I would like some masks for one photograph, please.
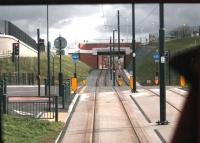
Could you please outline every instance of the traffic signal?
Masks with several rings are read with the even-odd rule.
[[[11,58],[12,62],[15,62],[15,49],[13,45],[12,56]]]
[[[19,43],[13,43],[13,46],[15,50],[13,51],[15,51],[15,55],[19,55]]]
[[[165,58],[167,64],[169,61],[169,51],[165,51]]]
[[[45,51],[45,48],[44,39],[39,39],[38,48],[38,52]]]

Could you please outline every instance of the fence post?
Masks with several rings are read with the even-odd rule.
[[[61,84],[61,92],[60,93],[62,97],[62,107],[64,110],[65,106],[65,84]]]
[[[2,118],[2,103],[3,89],[3,84],[1,79],[0,81],[0,142],[4,143],[2,142],[4,142],[3,139],[3,130],[2,127],[3,129]]]
[[[8,80],[9,84],[13,84],[11,78],[11,73],[10,72],[6,75],[8,75]],[[15,84],[17,83],[13,81]],[[13,79],[14,81],[14,78]]]
[[[7,102],[6,98],[7,100],[6,94],[7,96],[7,86],[6,79],[2,80],[3,82],[3,95],[2,93],[3,97],[2,95],[3,109],[3,113],[6,114],[7,110]]]
[[[47,79],[44,79],[44,84],[45,92],[45,96],[47,96]]]
[[[55,96],[55,120],[57,123],[58,119],[58,96]]]
[[[32,74],[28,73],[28,77],[29,85],[31,85],[31,75]]]
[[[32,83],[34,86],[35,82],[35,75],[36,74],[32,73]]]
[[[66,92],[65,97],[66,95],[65,99],[67,99],[65,101],[68,105],[68,101],[69,103],[68,107],[70,105],[71,99],[70,100],[71,96],[71,83],[70,79],[68,79],[67,78],[66,83],[65,94]]]

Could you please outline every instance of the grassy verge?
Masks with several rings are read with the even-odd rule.
[[[20,73],[35,73],[35,77],[37,74],[37,58],[21,57],[20,60]],[[64,79],[72,77],[74,72],[74,64],[71,57],[67,55],[68,56],[64,55],[63,57],[62,55],[62,70],[64,78]],[[15,72],[15,65],[11,60],[11,58],[3,58],[5,59],[0,59],[0,73],[7,73],[11,72],[11,73]],[[86,64],[80,61],[78,61],[76,65],[77,65],[77,75],[80,82],[84,77],[88,76],[89,72],[91,71],[91,67],[90,67]],[[47,77],[47,54],[45,53],[41,53],[41,62],[40,64],[41,78],[43,84],[43,80]],[[59,56],[55,55],[54,58],[54,77],[56,81],[58,79],[59,67]],[[51,70],[51,78],[53,75],[53,58],[51,55],[51,64],[50,62]],[[35,79],[36,81],[36,78]]]
[[[154,50],[150,52],[149,52],[141,62],[141,63],[137,65],[136,69],[137,73],[137,80],[143,85],[147,84],[146,83],[146,80],[151,80],[152,82],[154,81],[155,73],[155,65],[153,57],[153,53],[156,51]],[[165,49],[170,51],[171,57],[182,51],[192,47],[200,44],[200,37],[193,37],[191,38],[176,40],[167,41],[165,47]],[[165,69],[165,78],[166,84],[169,84],[169,81],[171,81],[171,84],[169,85],[178,85],[179,83],[179,75],[171,69],[170,68],[170,72],[171,78],[169,78],[169,68],[168,64],[166,64]]]
[[[4,135],[5,143],[53,143],[61,130],[64,124],[61,122],[51,122],[43,120],[34,119],[22,117],[18,117],[9,115],[5,115],[3,118],[4,131]]]

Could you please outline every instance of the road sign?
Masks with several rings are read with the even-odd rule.
[[[64,55],[65,53],[65,51],[63,50],[56,50],[56,54],[59,55]]]
[[[73,53],[72,55],[72,59],[75,61],[77,61],[79,58],[79,54],[77,53]]]
[[[54,44],[55,48],[59,49],[63,49],[67,46],[67,42],[65,38],[61,37],[57,37],[54,41]]]
[[[154,60],[155,62],[159,62],[159,58],[160,58],[159,52],[155,52],[153,55]]]

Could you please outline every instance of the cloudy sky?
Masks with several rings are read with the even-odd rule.
[[[121,38],[126,39],[131,39],[132,11],[132,6],[129,4],[101,5],[49,5],[49,39],[52,44],[54,39],[60,35],[68,40],[68,47],[73,48],[75,42],[76,43],[82,42],[87,39],[89,42],[96,41],[100,41],[103,39],[108,39],[112,34],[112,30],[117,28],[117,10],[121,11],[120,12]],[[6,20],[10,21],[22,29],[36,40],[36,29],[39,28],[41,32],[41,37],[46,39],[47,27],[47,6],[43,5],[42,6],[37,5],[33,6],[0,6],[0,19]],[[168,31],[178,26],[185,24],[192,26],[200,26],[200,4],[165,4],[165,26],[167,31]],[[137,38],[148,33],[158,32],[159,22],[159,4],[135,4],[136,26],[136,32]]]

